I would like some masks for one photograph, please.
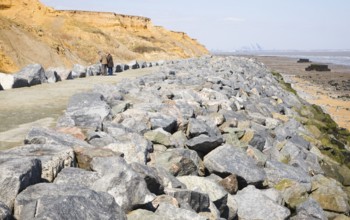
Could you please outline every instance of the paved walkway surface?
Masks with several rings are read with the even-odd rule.
[[[62,115],[67,106],[69,100],[71,96],[77,93],[92,90],[96,84],[114,84],[126,78],[134,78],[152,73],[157,71],[159,67],[131,70],[121,73],[119,73],[115,76],[96,76],[64,81],[53,84],[44,84],[31,87],[21,88],[3,91],[0,92],[0,150],[6,149],[23,144],[23,140],[31,127],[36,126],[51,127],[55,126],[57,118]]]

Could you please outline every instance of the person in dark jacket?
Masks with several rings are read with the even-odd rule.
[[[107,57],[107,65],[108,71],[108,75],[113,75],[113,66],[114,68],[113,58],[111,54],[109,53],[108,52],[106,59]]]

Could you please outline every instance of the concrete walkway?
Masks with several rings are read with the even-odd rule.
[[[23,140],[31,127],[36,126],[51,127],[55,126],[57,118],[62,115],[67,106],[70,97],[74,94],[93,89],[95,85],[102,84],[114,84],[126,78],[134,78],[152,73],[157,71],[160,67],[152,67],[154,68],[149,68],[133,70],[129,70],[123,73],[119,73],[115,76],[96,76],[64,81],[53,84],[44,84],[35,86],[2,91],[0,93],[0,150],[9,148],[23,144]]]

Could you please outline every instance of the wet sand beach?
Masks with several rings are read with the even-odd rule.
[[[267,56],[255,56],[254,58],[263,63],[272,71],[275,71],[281,73],[286,81],[292,84],[292,86],[302,98],[306,100],[310,103],[319,105],[337,122],[339,126],[350,130],[350,66],[344,66],[340,65],[328,64],[331,71],[324,72],[312,71],[305,71],[305,68],[311,64],[309,63],[297,63],[298,59],[294,58]]]

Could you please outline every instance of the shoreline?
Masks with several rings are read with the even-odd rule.
[[[311,62],[314,63],[327,64],[331,70],[330,72],[304,71],[306,70],[304,69],[312,63],[297,63],[298,58],[283,57],[275,56],[247,56],[255,59],[260,62],[264,63],[269,70],[279,72],[283,77],[286,82],[291,83],[292,87],[296,90],[299,96],[308,102],[320,106],[326,113],[330,114],[333,120],[341,127],[350,130],[350,66],[338,65],[329,63]]]

